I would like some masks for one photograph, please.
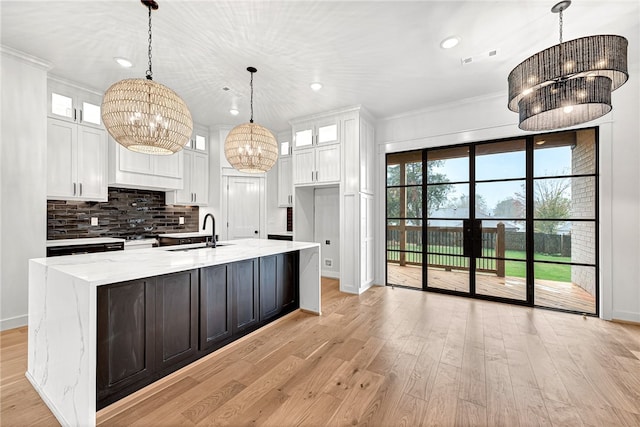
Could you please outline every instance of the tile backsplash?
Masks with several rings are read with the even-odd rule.
[[[47,240],[60,239],[98,237],[115,237],[132,239],[155,236],[159,234],[177,232],[198,232],[199,207],[171,206],[165,206],[165,193],[160,191],[140,190],[109,187],[108,192],[108,202],[86,202],[55,200],[47,200]],[[98,226],[91,226],[91,218],[98,218]],[[184,217],[184,224],[179,224],[179,217]]]

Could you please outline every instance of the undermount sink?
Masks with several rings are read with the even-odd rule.
[[[208,247],[204,245],[202,246],[192,247],[188,248],[184,248],[168,249],[168,251],[184,251],[184,252],[188,251],[204,249],[215,249],[219,247],[231,245],[227,243],[217,243],[216,247]]]

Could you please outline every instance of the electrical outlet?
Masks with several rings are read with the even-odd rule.
[[[331,245],[330,240],[325,240],[325,244],[328,245],[330,245],[330,243]]]
[[[184,218],[185,217],[180,216],[179,219],[179,225],[183,225],[185,223]]]
[[[326,259],[324,260],[325,266],[330,267],[332,267],[332,259]]]
[[[91,226],[98,226],[98,218],[96,217],[91,217]]]

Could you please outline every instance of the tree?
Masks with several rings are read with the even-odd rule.
[[[525,204],[520,200],[516,197],[509,197],[504,199],[497,203],[494,209],[493,213],[494,217],[507,218],[523,218],[525,213]]]
[[[534,219],[543,221],[534,221],[534,231],[547,234],[555,234],[560,226],[566,221],[562,220],[569,217],[571,205],[570,187],[571,183],[569,179],[565,178],[556,178],[552,179],[539,179],[534,181]],[[526,206],[526,199],[523,186],[523,193],[516,193],[516,199],[522,206]]]
[[[469,199],[468,195],[462,195],[458,197],[448,200],[445,206],[446,208],[457,209],[462,208],[467,210],[470,208]],[[476,194],[476,202],[475,204],[476,214],[486,214],[488,210],[487,203],[484,197],[480,194]]]
[[[406,187],[405,192],[406,201],[405,206],[405,217],[410,218],[421,218],[423,196],[421,189],[422,182],[423,164],[421,161],[404,163],[404,169],[405,171],[404,180],[400,179],[401,168],[399,164],[391,165],[387,165],[387,186],[392,188],[387,189],[387,217],[394,218],[400,216],[401,190],[394,186],[409,185],[413,187]],[[428,182],[444,183],[444,185],[427,186],[427,201],[429,214],[443,206],[447,200],[447,196],[453,187],[446,183],[449,181],[445,174],[435,172],[434,169],[441,165],[443,161],[429,161],[427,164],[427,170]]]
[[[535,231],[547,234],[555,234],[560,226],[564,223],[563,219],[570,217],[571,202],[570,193],[571,180],[564,178],[559,179],[546,179],[536,180],[534,184],[534,217],[537,219],[549,219],[546,221],[535,221]]]

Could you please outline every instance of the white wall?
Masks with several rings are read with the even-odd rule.
[[[322,276],[340,278],[340,230],[339,226],[340,216],[340,200],[338,187],[331,187],[329,188],[316,188],[314,192],[314,222],[315,242],[320,243],[321,247],[321,262]],[[327,260],[330,260],[331,266],[327,265]],[[326,241],[331,242],[326,245]]]
[[[632,56],[638,52],[630,52],[630,63],[636,64],[629,70],[630,77],[628,82],[612,95],[613,111],[604,117],[581,127],[600,125],[600,214],[601,318],[640,322],[640,192],[639,188],[640,176],[640,80],[637,57]],[[402,151],[426,147],[442,146],[474,141],[482,141],[525,134],[517,128],[517,115],[507,109],[507,92],[481,98],[469,99],[435,108],[410,113],[378,121],[376,131],[378,147],[376,194],[381,195],[377,201],[376,239],[384,243],[384,196],[385,176],[384,153]],[[378,245],[376,256],[376,283],[384,283],[384,245]]]
[[[47,130],[46,126],[47,106],[47,65],[35,59],[2,48],[0,71],[1,110],[0,117],[1,140],[0,147],[0,331],[27,324],[28,278],[28,259],[46,256],[46,148]]]

